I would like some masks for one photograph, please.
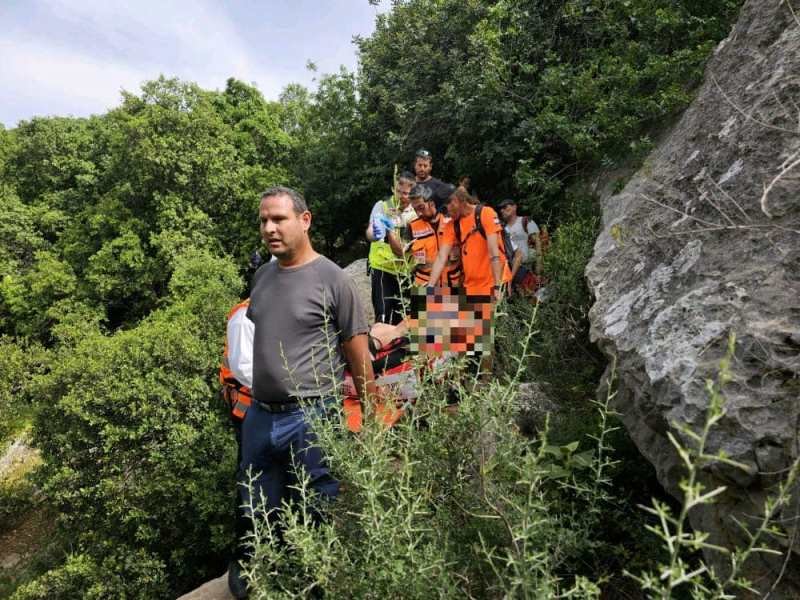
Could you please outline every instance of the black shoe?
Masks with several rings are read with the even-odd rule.
[[[231,593],[237,600],[246,600],[248,597],[247,582],[244,576],[243,577],[241,566],[237,560],[230,560],[228,568],[228,586]]]

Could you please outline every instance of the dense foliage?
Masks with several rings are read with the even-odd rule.
[[[492,0],[395,0],[371,37],[359,40],[360,70],[321,75],[315,90],[289,85],[277,101],[267,101],[255,87],[230,79],[223,91],[205,91],[193,84],[163,77],[145,83],[139,92],[124,92],[119,107],[91,118],[34,118],[0,133],[0,440],[33,422],[32,439],[45,461],[35,476],[43,499],[59,518],[55,546],[38,578],[17,590],[17,598],[173,597],[220,567],[230,537],[234,446],[218,401],[215,379],[227,308],[246,290],[248,256],[259,247],[256,213],[259,191],[278,182],[302,188],[312,205],[316,247],[342,262],[364,254],[363,230],[371,204],[387,194],[394,166],[406,167],[418,146],[434,151],[434,174],[449,181],[468,173],[484,200],[513,195],[537,221],[550,223],[554,242],[545,266],[553,294],[539,316],[540,333],[525,372],[554,385],[560,398],[583,402],[604,367],[587,340],[586,311],[591,302],[581,276],[598,226],[591,198],[567,190],[585,174],[643,154],[663,123],[687,104],[711,48],[728,30],[739,0]],[[443,495],[448,485],[456,485],[467,512],[444,496],[436,500],[435,524],[454,536],[431,541],[427,553],[407,557],[415,566],[443,548],[447,558],[436,567],[453,588],[493,594],[497,585],[518,585],[510,572],[497,579],[457,557],[458,542],[481,530],[506,553],[507,532],[468,514],[485,508],[464,481],[418,481],[419,488]],[[442,446],[429,455],[431,469],[414,469],[413,478],[444,472],[444,465],[467,469]],[[467,411],[457,420],[439,422],[443,436],[474,435],[477,415]],[[562,577],[564,560],[586,553],[587,545],[567,538],[560,560],[547,568],[547,577]],[[547,479],[545,496],[577,512],[581,501]],[[514,479],[527,475],[513,465],[496,480],[499,492],[515,494]],[[530,451],[523,439],[500,440],[497,456]],[[409,456],[432,450],[432,430],[415,437]],[[348,559],[353,568],[374,568],[379,557],[356,553]],[[554,513],[551,533],[568,535],[559,522],[569,513]],[[444,572],[455,562],[471,581]],[[386,579],[382,589],[394,594],[399,580]],[[511,416],[502,412],[495,421],[503,427]],[[606,566],[582,569],[596,575]]]
[[[372,421],[359,436],[342,435],[335,419],[316,424],[336,472],[342,476],[345,489],[329,513],[329,520],[318,529],[310,524],[307,508],[314,502],[308,486],[302,487],[307,503],[284,512],[286,546],[276,543],[276,531],[263,522],[257,532],[256,560],[250,573],[255,589],[254,598],[293,598],[298,591],[324,590],[326,596],[364,598],[555,598],[568,591],[575,597],[594,597],[600,589],[586,575],[602,575],[620,557],[608,552],[601,566],[587,564],[586,558],[611,550],[600,521],[613,509],[608,476],[611,460],[599,451],[612,427],[590,416],[601,441],[554,446],[544,433],[534,441],[515,432],[515,416],[519,406],[516,386],[493,384],[474,389],[455,367],[428,377],[420,394],[425,400],[398,427],[389,431]],[[460,379],[464,382],[457,414],[445,409],[449,386]],[[532,327],[521,336],[529,342]]]
[[[504,195],[517,196],[539,219],[560,215],[558,203],[563,186],[588,169],[605,166],[648,147],[647,137],[662,120],[687,105],[710,50],[726,33],[740,3],[736,0],[621,1],[585,0],[502,0],[495,2],[448,0],[413,0],[395,3],[394,10],[379,19],[375,35],[361,42],[361,97],[378,165],[408,159],[419,145],[431,149],[439,159],[438,172],[452,181],[465,172],[488,200]]]

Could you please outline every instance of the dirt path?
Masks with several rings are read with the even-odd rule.
[[[0,569],[13,569],[35,554],[42,546],[48,538],[53,529],[53,523],[44,510],[36,508],[24,514],[13,528],[0,536]]]
[[[25,512],[11,516],[11,523],[4,523],[2,529],[6,529],[7,524],[10,528],[0,533],[0,571],[15,569],[42,547],[54,529],[54,523],[44,509],[24,502]],[[34,488],[22,479],[42,463],[39,452],[27,445],[27,434],[20,434],[0,458],[0,486],[9,490],[18,490],[20,494],[33,493]]]

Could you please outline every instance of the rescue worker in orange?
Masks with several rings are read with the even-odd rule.
[[[440,244],[437,257],[431,269],[430,280],[435,282],[440,280],[450,260],[450,254],[454,247],[460,246],[463,286],[468,296],[490,296],[494,302],[502,296],[504,288],[511,281],[511,274],[502,245],[502,226],[496,212],[490,207],[472,204],[470,194],[463,188],[459,187],[454,190],[448,200],[447,208],[452,220],[446,223]],[[476,210],[480,207],[481,228],[476,227]]]
[[[252,401],[252,378],[253,356],[254,324],[247,318],[246,313],[250,302],[249,298],[235,305],[228,314],[225,343],[219,374],[223,397],[229,409],[237,444],[237,466],[241,461],[241,445],[242,425]],[[246,588],[240,574],[240,561],[247,560],[246,552],[241,540],[245,540],[251,528],[251,522],[244,510],[241,486],[237,486],[235,513],[235,537],[236,543],[229,564],[229,587],[236,598],[246,597]]]
[[[462,186],[452,192],[448,200],[447,209],[451,219],[445,226],[437,257],[431,270],[430,281],[438,281],[450,260],[450,253],[454,247],[460,246],[463,287],[468,297],[480,297],[480,303],[484,305],[484,318],[492,319],[494,306],[512,279],[502,240],[502,226],[496,212],[490,207],[479,204]],[[471,358],[467,361],[466,372],[486,380],[491,370],[492,356],[490,351],[485,351],[481,359]],[[454,392],[448,410],[453,412],[458,401],[458,394]],[[480,215],[480,227],[476,221],[477,213]],[[490,300],[490,305],[483,304]]]
[[[409,223],[407,236],[411,241],[402,249],[392,249],[399,258],[403,251],[410,257],[414,275],[414,286],[437,286],[460,287],[462,279],[460,254],[456,245],[451,252],[440,277],[436,281],[431,281],[431,271],[443,239],[445,226],[451,219],[438,212],[433,194],[429,186],[415,185],[409,194],[411,206],[418,217]]]

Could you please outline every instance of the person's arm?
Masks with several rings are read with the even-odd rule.
[[[252,388],[253,356],[254,332],[254,324],[247,318],[245,309],[239,309],[229,321],[226,330],[228,349],[228,361],[231,372],[238,382],[248,388]]]
[[[404,245],[400,237],[396,231],[388,231],[385,240],[389,245],[393,253],[396,257],[401,258],[404,256]]]
[[[487,244],[490,262],[495,288],[497,288],[503,284],[503,264],[500,255],[498,240],[498,235],[496,233],[487,235]],[[499,297],[499,293],[494,293],[495,298]]]
[[[452,245],[444,241],[440,247],[436,258],[433,264],[429,281],[429,285],[435,286],[440,277],[445,266],[449,258],[449,256]]]
[[[368,227],[366,228],[365,233],[366,239],[370,242],[380,241],[375,238],[373,231],[373,224],[376,218],[380,218],[383,214],[383,202],[379,201],[373,207],[370,214]]]
[[[513,259],[511,267],[511,274],[512,280],[516,275],[522,262],[522,258],[523,258],[521,249],[517,248],[514,252]]]
[[[377,391],[368,344],[368,338],[366,334],[358,334],[343,342],[342,346],[358,396],[363,404],[368,401],[377,399]]]

